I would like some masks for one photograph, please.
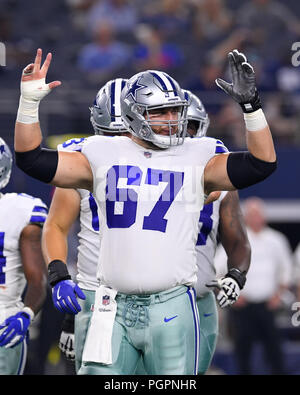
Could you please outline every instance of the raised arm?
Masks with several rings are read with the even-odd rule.
[[[45,83],[45,79],[52,59],[52,54],[49,52],[41,68],[42,50],[38,49],[34,63],[27,66],[23,71],[21,81],[21,95],[19,103],[15,133],[15,150],[21,152],[28,151],[37,147],[42,141],[42,135],[39,122],[38,111],[40,101],[53,89],[62,83],[59,81],[55,81],[48,84]]]
[[[25,173],[43,182],[51,183],[57,186],[72,188],[78,187],[92,190],[92,172],[86,157],[79,152],[58,152],[54,150],[49,150],[41,148],[42,136],[38,114],[40,101],[52,90],[61,84],[60,80],[46,84],[45,79],[51,62],[52,56],[49,52],[41,68],[42,50],[38,49],[34,63],[29,65],[24,69],[21,80],[21,93],[15,129],[15,143],[16,163]]]
[[[244,115],[246,130],[246,139],[248,151],[244,152],[236,152],[215,156],[208,163],[205,169],[204,176],[205,189],[206,193],[216,190],[230,190],[241,189],[250,186],[263,180],[273,173],[276,168],[276,154],[271,133],[267,122],[261,107],[259,96],[256,88],[254,71],[244,55],[236,50],[228,54],[233,83],[226,82],[221,79],[216,80],[217,85],[241,105]]]

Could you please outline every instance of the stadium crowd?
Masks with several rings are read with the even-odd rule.
[[[256,71],[257,85],[276,146],[300,146],[299,130],[300,122],[299,112],[300,102],[300,73],[291,63],[292,52],[290,43],[297,42],[300,31],[300,7],[291,0],[283,2],[272,0],[156,0],[149,2],[141,0],[55,0],[43,2],[43,6],[36,0],[32,0],[30,7],[16,0],[0,0],[0,41],[6,45],[6,67],[0,67],[0,87],[11,92],[14,109],[19,95],[18,77],[21,70],[32,61],[33,53],[38,46],[46,52],[51,50],[56,57],[48,76],[48,80],[63,79],[62,91],[58,91],[55,98],[48,99],[50,107],[56,99],[64,101],[67,109],[62,116],[54,108],[53,120],[46,125],[46,136],[69,133],[78,134],[91,132],[88,116],[88,109],[97,90],[109,80],[117,77],[128,78],[141,70],[154,69],[166,71],[179,81],[180,85],[198,95],[204,103],[210,119],[210,125],[207,135],[221,139],[230,150],[245,149],[244,135],[240,132],[244,127],[238,105],[216,88],[215,78],[228,74],[226,54],[234,47],[245,53]],[[32,329],[33,345],[28,357],[27,374],[60,373],[52,368],[59,359],[54,343],[60,333],[61,316],[53,308],[48,296],[44,309],[54,316],[52,320],[42,315]],[[76,248],[76,235],[79,229],[75,227],[68,240],[75,247],[70,249],[70,270],[75,276]],[[3,137],[11,143],[11,124],[16,114],[11,114],[3,118]],[[52,321],[53,338],[47,338],[45,329]],[[296,293],[293,300],[297,300],[297,281],[292,281],[290,290]],[[59,368],[66,374],[72,374],[72,367],[63,365]],[[278,309],[284,310],[285,298],[292,294],[286,292]],[[5,106],[0,112],[0,116],[6,112]]]
[[[64,97],[70,101],[72,108],[76,107],[73,96],[83,89],[87,90],[103,84],[109,79],[121,76],[126,78],[143,69],[157,69],[167,71],[185,87],[201,97],[211,119],[210,135],[220,137],[231,149],[243,147],[244,143],[238,132],[241,126],[237,107],[216,91],[214,80],[226,69],[226,55],[229,49],[238,48],[247,54],[256,71],[258,85],[264,101],[264,107],[272,128],[275,142],[284,145],[300,145],[297,131],[299,124],[299,104],[300,80],[298,71],[291,63],[292,52],[290,43],[297,42],[300,30],[300,8],[294,1],[280,2],[276,0],[179,0],[154,0],[150,2],[139,0],[72,0],[44,2],[42,8],[37,0],[31,0],[33,13],[23,3],[12,0],[2,0],[0,14],[0,41],[6,44],[7,66],[0,71],[1,85],[8,88],[15,85],[15,73],[30,62],[34,48],[38,45],[44,49],[53,51],[57,61],[50,73],[54,79],[59,75],[64,75]],[[82,127],[89,127],[82,120],[76,123],[81,130],[74,130],[75,124],[65,124],[74,132],[82,132]],[[54,123],[49,134],[62,127]],[[37,28],[39,32],[39,37],[34,36]],[[86,98],[86,107],[90,104]]]

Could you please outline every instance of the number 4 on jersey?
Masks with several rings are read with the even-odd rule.
[[[213,225],[213,221],[211,217],[213,213],[213,203],[208,203],[210,204],[204,205],[204,206],[200,213],[200,214],[199,222],[203,223],[200,231],[199,233],[196,245],[205,245],[207,241],[208,236],[210,233],[212,229]]]

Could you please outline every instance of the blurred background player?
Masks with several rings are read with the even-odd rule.
[[[46,296],[46,289],[47,273],[41,250],[41,241],[42,227],[46,219],[48,210],[46,205],[39,199],[22,193],[0,193],[0,375],[22,375],[26,362],[29,336],[28,329],[34,318],[41,308]],[[6,186],[10,179],[12,162],[12,155],[7,144],[0,137],[0,190]]]
[[[251,251],[251,262],[247,277],[247,282],[238,300],[230,310],[229,323],[232,331],[235,355],[238,363],[239,373],[248,375],[253,372],[253,366],[251,362],[252,352],[255,344],[259,342],[263,347],[265,359],[272,374],[285,374],[284,360],[282,352],[282,341],[276,321],[277,313],[282,304],[282,294],[290,287],[293,267],[291,250],[287,239],[283,234],[267,226],[264,202],[257,197],[247,198],[244,204],[244,214]],[[216,265],[219,273],[226,270],[223,266],[225,257],[224,251],[221,247],[216,254]]]
[[[198,273],[197,274],[197,282],[195,287],[197,295],[197,302],[200,318],[200,346],[199,365],[198,374],[205,374],[209,367],[216,348],[218,332],[218,312],[214,292],[206,286],[216,278],[216,270],[214,266],[214,258],[218,242],[219,240],[225,249],[228,258],[227,263],[227,270],[236,268],[243,272],[247,272],[250,264],[250,249],[243,217],[240,209],[238,191],[223,191],[218,199],[213,202],[206,204],[201,211],[199,221],[199,233],[196,245]],[[209,119],[201,100],[195,95],[189,91],[184,91],[189,104],[187,113],[188,119],[188,134],[192,137],[201,137],[205,136],[209,125]],[[219,153],[223,153],[224,148],[220,144]],[[224,301],[220,306],[225,307]]]
[[[192,138],[195,137],[202,137],[206,136],[207,131],[210,124],[210,120],[203,104],[197,96],[191,92],[187,90],[183,90],[185,98],[188,102],[188,107],[187,114],[188,120],[187,135]]]
[[[214,287],[214,280],[216,276],[216,271],[214,265],[214,257],[217,245],[217,240],[219,240],[225,249],[227,256],[227,271],[235,268],[241,271],[247,272],[250,264],[250,248],[239,204],[238,191],[230,191],[228,192],[222,192],[219,198],[213,202],[206,204],[202,210],[199,221],[200,230],[196,246],[198,271],[197,278],[197,283],[195,287],[197,294],[197,302],[200,318],[201,341],[200,345],[199,368],[199,374],[205,374],[210,365],[212,359],[216,348],[218,331],[218,312],[214,294],[211,290],[211,283]],[[223,308],[235,303],[238,298],[233,302],[229,304],[227,298],[224,299],[221,292],[217,296],[220,307]]]
[[[53,299],[55,307],[60,311],[67,313],[63,323],[59,346],[68,359],[75,359],[76,371],[80,368],[82,360],[82,353],[95,299],[95,291],[99,285],[96,274],[100,247],[99,226],[98,207],[92,193],[84,189],[70,189],[56,188],[44,228],[43,235],[43,251],[47,263],[57,259],[66,262],[68,246],[67,237],[72,225],[79,216],[80,220],[80,231],[78,235],[79,242],[77,264],[77,283],[79,288],[70,280],[64,283],[58,283],[53,292]],[[119,78],[108,82],[98,92],[91,110],[90,119],[96,135],[125,135],[127,131],[121,119],[120,102],[120,94],[127,80]],[[79,298],[78,302],[74,299],[73,306],[64,305],[65,297],[58,301],[57,289],[62,295],[66,286],[75,287]],[[63,151],[80,151],[85,139],[72,139],[57,147]],[[74,314],[75,316],[75,334],[74,331]]]
[[[299,301],[300,301],[300,243],[299,243],[296,248],[294,252],[294,260],[295,270],[294,279],[296,291],[296,300]]]

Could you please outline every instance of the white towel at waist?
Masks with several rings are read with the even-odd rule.
[[[112,335],[116,312],[117,310],[117,303],[115,299],[117,292],[116,290],[109,288],[103,285],[100,285],[95,294],[95,301],[94,310],[91,319],[84,347],[82,360],[85,362],[93,362],[107,364],[112,364]]]

